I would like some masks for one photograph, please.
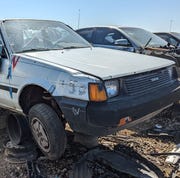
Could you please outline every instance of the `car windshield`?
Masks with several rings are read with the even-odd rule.
[[[34,51],[53,50],[64,49],[77,48],[81,48],[90,47],[90,44],[86,41],[70,28],[63,24],[63,23],[55,21],[41,20],[8,20],[4,22],[4,28],[8,38],[8,41],[13,51],[19,53],[17,52]]]
[[[180,39],[180,33],[175,32],[171,32],[173,35],[179,39]]]
[[[121,28],[120,26],[120,29],[124,31],[126,33],[132,38],[139,42],[142,45],[140,46],[147,47],[145,46],[152,47],[163,47],[167,45],[167,42],[162,39],[156,35],[150,32],[143,29],[137,28],[131,28],[125,27]]]

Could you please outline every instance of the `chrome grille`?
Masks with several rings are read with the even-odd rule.
[[[131,95],[133,95],[139,93],[143,93],[157,89],[162,87],[165,86],[171,85],[173,82],[174,81],[170,75],[168,70],[167,68],[165,69],[158,70],[148,73],[140,74],[138,75],[129,77],[124,79],[124,87],[126,94]]]

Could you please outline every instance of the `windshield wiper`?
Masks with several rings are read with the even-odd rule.
[[[66,46],[68,47],[59,48],[62,49],[70,49],[83,48],[89,48],[91,46]]]
[[[144,47],[145,48],[148,46],[152,39],[152,37],[150,37],[150,38],[147,42]]]
[[[69,49],[82,48],[88,48],[91,46],[85,46],[83,47],[79,46],[81,47],[77,46],[66,46],[68,47],[57,48],[53,49],[52,47],[52,49],[46,48],[36,48],[26,49],[19,51],[15,52],[17,53],[30,52],[32,52],[44,51],[57,50]]]
[[[26,52],[30,52],[43,51],[48,51],[52,49],[44,48],[30,48],[32,49],[27,49],[19,51],[16,52],[19,53]]]

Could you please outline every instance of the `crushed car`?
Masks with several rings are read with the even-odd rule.
[[[175,63],[169,60],[143,55],[108,49],[98,48],[93,47],[79,35],[66,25],[60,22],[47,20],[10,19],[0,21],[0,101],[0,106],[23,115],[28,122],[34,139],[42,152],[47,157],[52,160],[58,159],[64,153],[66,146],[66,140],[65,123],[69,124],[72,130],[76,133],[92,136],[98,136],[110,134],[126,127],[150,118],[171,106],[179,100],[180,94],[180,90]],[[16,134],[12,127],[8,130]],[[11,117],[10,120],[17,117]],[[17,140],[18,144],[21,141]]]
[[[180,65],[180,56],[178,51],[174,46],[170,45],[164,40],[158,36],[146,30],[140,28],[132,27],[109,26],[108,26],[103,26],[99,27],[92,27],[82,28],[75,31],[78,33],[95,47],[111,48],[112,49],[121,50],[149,55],[165,58],[175,61],[177,66],[179,67]]]

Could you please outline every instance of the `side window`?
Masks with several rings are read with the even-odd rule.
[[[88,29],[80,30],[78,31],[77,29],[78,34],[80,35],[89,42],[92,43],[92,37],[94,29],[92,28]]]
[[[105,44],[105,37],[111,32],[109,28],[96,28],[95,33],[95,35],[93,41],[94,44]]]
[[[1,47],[0,51],[2,59],[3,58],[7,58],[7,56],[5,50],[2,46],[2,43],[3,45],[1,34],[0,37],[0,43]]]
[[[110,45],[117,45],[116,42],[118,40],[124,39],[127,40],[128,43],[128,39],[118,31],[114,29],[108,28],[97,28],[96,31],[95,35],[94,44]],[[130,43],[129,44],[130,46]]]

